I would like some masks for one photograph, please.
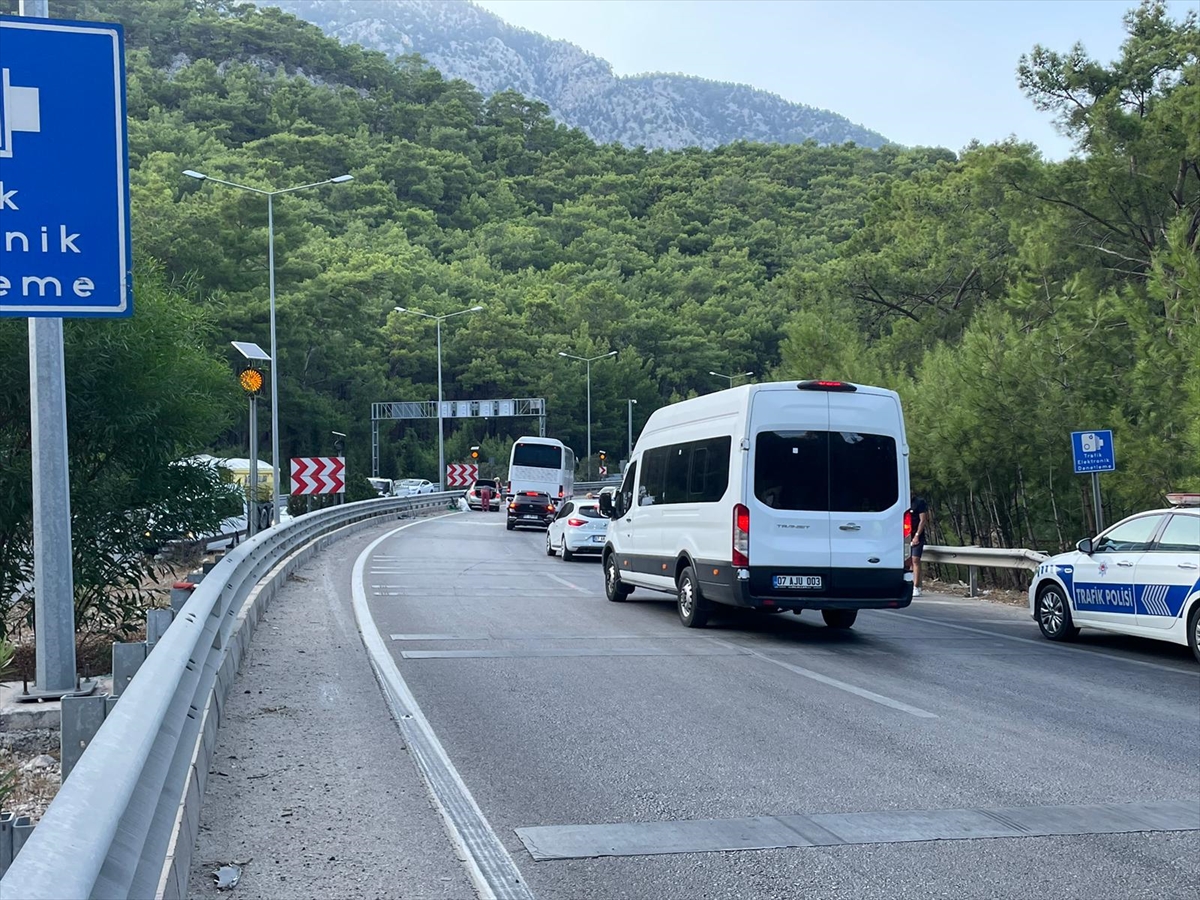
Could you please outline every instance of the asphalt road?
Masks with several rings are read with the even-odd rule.
[[[906,611],[863,612],[849,634],[826,629],[817,615],[730,615],[699,631],[682,628],[669,597],[638,591],[623,605],[605,601],[598,561],[547,558],[543,532],[506,532],[499,514],[470,513],[427,522],[384,539],[364,561],[362,585],[370,612],[405,682],[484,816],[538,898],[895,898],[1194,898],[1200,889],[1200,830],[1159,830],[1200,819],[1200,671],[1185,648],[1092,633],[1066,648],[1043,641],[1025,610],[928,595]],[[528,847],[553,857],[603,851],[629,855],[535,860]]]
[[[639,590],[623,605],[605,600],[598,560],[547,558],[543,531],[506,533],[501,514],[476,512],[377,528],[330,546],[274,599],[231,694],[202,811],[191,895],[213,897],[212,872],[219,863],[249,859],[234,897],[472,898],[482,870],[517,876],[499,896],[561,900],[624,898],[953,898],[1194,899],[1200,892],[1200,671],[1185,648],[1088,632],[1068,647],[1045,642],[1024,609],[929,595],[906,611],[866,612],[848,634],[826,629],[817,615],[724,615],[703,631],[682,628],[670,598]],[[459,860],[475,858],[463,848],[482,848],[478,872]]]

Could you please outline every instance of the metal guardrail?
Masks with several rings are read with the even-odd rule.
[[[259,534],[228,553],[200,582],[123,691],[0,882],[2,896],[32,900],[70,900],[88,898],[184,898],[209,766],[225,701],[262,610],[290,572],[327,543],[391,515],[446,507],[463,494],[456,491],[417,497],[375,499],[308,513]]]
[[[576,497],[582,496],[591,491],[598,491],[603,488],[608,487],[619,487],[621,483],[620,477],[600,481],[584,482],[575,482],[574,486],[574,490]]]
[[[1003,548],[939,546],[930,545],[925,547],[922,562],[953,565],[964,565],[968,567],[968,597],[978,597],[977,578],[978,568],[1007,568],[1033,571],[1050,556],[1041,552],[1022,548],[1013,549]]]
[[[1040,564],[1050,557],[1046,554],[1028,549],[1011,549],[1003,548],[938,546],[928,545],[925,549],[922,559],[927,562],[970,566],[1025,569],[1031,571],[1036,570]]]

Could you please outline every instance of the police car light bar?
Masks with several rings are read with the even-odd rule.
[[[1174,507],[1200,507],[1200,493],[1194,493],[1177,492],[1173,493],[1168,493],[1166,497],[1169,504]]]

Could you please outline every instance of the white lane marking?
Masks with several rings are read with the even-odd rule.
[[[432,760],[409,737],[408,748],[444,821],[447,832],[465,865],[481,900],[535,900],[517,866],[488,822],[422,711],[394,661],[371,614],[363,584],[367,557],[381,544],[407,528],[446,517],[437,516],[408,523],[386,533],[367,546],[356,559],[352,574],[352,604],[356,620],[373,669],[381,685],[393,715],[402,730],[415,729],[432,755]],[[465,828],[458,826],[458,818],[465,819]],[[457,816],[451,814],[451,806],[459,812]]]
[[[847,692],[884,706],[921,718],[939,718],[936,714],[843,681],[838,680],[806,668],[773,658],[761,652],[742,645],[713,638],[714,642],[738,649],[749,655],[807,678]]]
[[[590,594],[591,592],[579,586],[564,578],[552,573],[547,573],[548,577],[568,587],[585,594]]]
[[[904,613],[897,613],[903,618],[953,629],[985,635],[1011,641],[1034,645],[1052,652],[1069,652],[1108,659],[1154,669],[1187,675],[1200,675],[1200,671],[1180,669],[1170,666],[1129,658],[1115,654],[1078,647],[1064,646],[1060,644],[1053,644],[1048,641],[1021,637],[997,632],[944,622]]]

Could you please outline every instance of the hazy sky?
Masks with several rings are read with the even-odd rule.
[[[1122,15],[1136,0],[796,0],[475,0],[511,24],[571,42],[610,62],[618,76],[660,70],[752,85],[791,100],[834,111],[905,145],[941,145],[957,151],[974,138],[988,142],[1012,135],[1035,142],[1049,158],[1059,159],[1071,153],[1071,143],[1056,132],[1048,115],[1037,112],[1016,86],[1015,70],[1020,56],[1038,43],[1061,52],[1081,40],[1091,55],[1107,61],[1115,57],[1123,38]],[[1168,7],[1178,20],[1195,0],[1176,0]]]

